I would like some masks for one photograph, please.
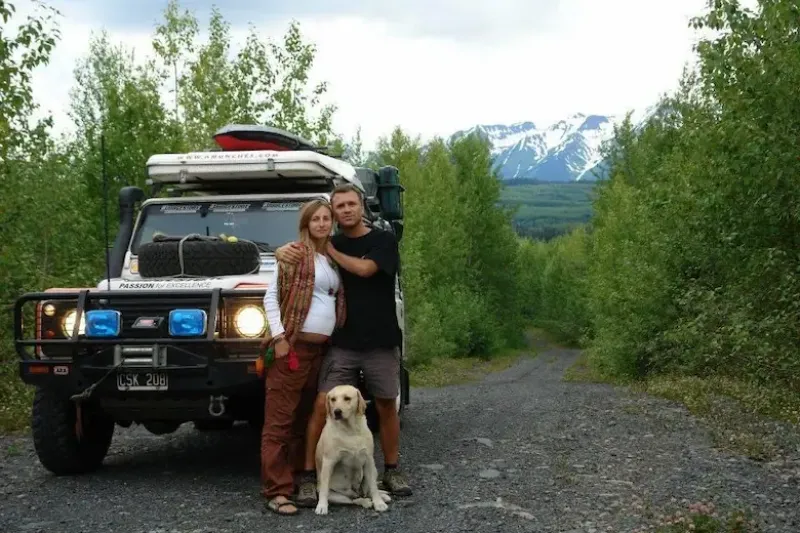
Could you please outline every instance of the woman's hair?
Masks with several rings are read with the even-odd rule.
[[[315,199],[304,204],[300,211],[299,220],[299,232],[300,240],[313,248],[314,244],[308,229],[312,217],[317,210],[322,207],[327,208],[333,220],[333,211],[329,202],[324,199]]]

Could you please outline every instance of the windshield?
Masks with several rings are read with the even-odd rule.
[[[155,204],[148,205],[142,212],[140,223],[131,245],[131,252],[137,255],[140,244],[152,242],[154,234],[160,233],[169,236],[183,236],[194,233],[206,236],[217,236],[223,234],[260,243],[262,251],[273,251],[280,246],[298,238],[298,225],[299,211],[304,202],[279,200],[271,201],[238,201]]]

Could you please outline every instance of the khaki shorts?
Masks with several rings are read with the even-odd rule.
[[[399,393],[398,386],[398,378],[400,366],[400,360],[399,349],[377,349],[366,351],[355,351],[331,346],[323,360],[319,375],[319,392],[326,393],[334,387],[340,385],[347,385],[358,386],[359,371],[363,372],[366,389],[374,398],[389,399],[395,399]]]

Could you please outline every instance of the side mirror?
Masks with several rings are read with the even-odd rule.
[[[377,196],[378,186],[378,174],[370,168],[360,167],[356,167],[356,174],[364,188],[364,195],[365,207],[369,217],[372,214],[378,214],[380,211],[380,203]]]
[[[397,240],[399,243],[402,239],[404,227],[404,224],[402,220],[394,220],[390,222]]]

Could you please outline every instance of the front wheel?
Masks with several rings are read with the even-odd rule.
[[[97,407],[89,403],[83,403],[81,416],[82,426],[82,436],[78,436],[76,428],[77,415],[76,404],[60,391],[46,388],[37,388],[32,407],[32,432],[34,447],[41,464],[48,470],[57,475],[71,475],[91,472],[100,467],[109,449],[115,427],[114,421],[106,415]]]

